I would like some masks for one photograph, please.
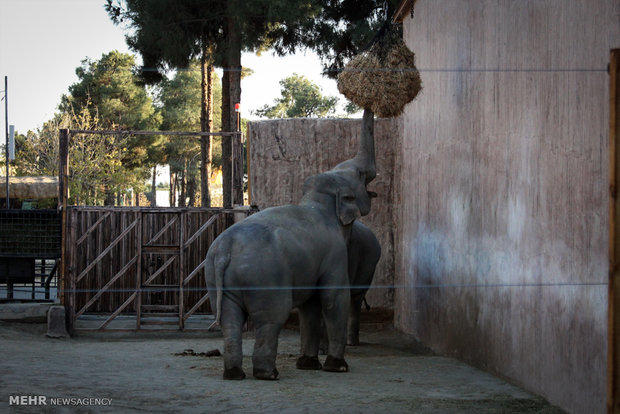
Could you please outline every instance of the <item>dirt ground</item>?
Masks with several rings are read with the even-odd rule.
[[[251,375],[252,334],[246,333],[244,343],[244,370],[250,375],[244,381],[226,381],[222,379],[223,362],[220,356],[209,357],[199,354],[223,348],[220,333],[96,333],[80,334],[65,340],[45,338],[46,325],[0,322],[0,345],[2,352],[0,363],[0,412],[93,412],[272,413],[542,413],[549,414],[562,412],[541,398],[453,359],[434,355],[414,340],[391,328],[362,328],[360,347],[347,347],[346,358],[350,367],[348,374],[295,370],[295,362],[299,348],[299,333],[291,328],[281,333],[278,357],[279,381],[257,381]],[[43,396],[45,404],[24,406],[15,404],[16,396]]]

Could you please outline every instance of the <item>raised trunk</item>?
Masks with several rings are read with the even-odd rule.
[[[376,176],[375,148],[374,141],[374,113],[368,109],[364,109],[362,123],[358,152],[353,160],[361,167],[361,171],[365,174],[366,180],[365,184],[368,185]]]
[[[201,107],[201,132],[211,132],[213,125],[213,73],[214,69],[211,60],[211,51],[209,47],[204,47],[201,59],[201,73],[202,77],[201,84],[202,88]],[[209,181],[211,174],[212,155],[211,136],[201,136],[201,166],[200,170],[201,184],[201,207],[211,207],[211,199],[209,185]]]

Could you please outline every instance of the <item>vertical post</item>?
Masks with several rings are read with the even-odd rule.
[[[140,209],[137,213],[138,217],[137,217],[136,244],[137,257],[136,270],[136,298],[134,302],[136,313],[136,330],[140,330],[141,326],[141,316],[142,294],[142,259],[143,237],[143,221],[144,211]]]
[[[248,189],[248,205],[252,206],[252,189],[251,166],[251,141],[250,139],[251,135],[250,124],[248,123],[246,131],[246,163],[247,167]]]
[[[609,232],[609,282],[608,287],[609,291],[608,298],[608,367],[607,390],[607,413],[620,413],[620,207],[618,203],[618,196],[620,180],[620,127],[620,49],[613,49],[610,54],[609,74],[610,78],[610,152],[609,185],[610,191]]]
[[[4,92],[5,108],[5,132],[6,144],[5,148],[6,170],[6,209],[10,209],[9,184],[9,144],[8,121],[8,76],[5,76],[5,88]]]
[[[65,289],[67,266],[67,215],[68,193],[68,172],[69,168],[68,163],[69,129],[61,129],[59,136],[59,195],[58,206],[61,210],[61,260],[59,284],[60,286],[60,303],[66,306]]]
[[[184,294],[183,283],[186,275],[185,274],[185,232],[187,224],[187,215],[189,214],[189,210],[182,210],[180,213],[179,227],[180,225],[179,242],[179,254],[178,258],[179,262],[179,288],[178,293],[179,297],[178,299],[179,307],[178,311],[179,321],[179,330],[184,330]]]
[[[233,148],[232,165],[232,181],[233,185],[232,194],[233,207],[236,205],[243,205],[243,164],[244,160],[243,153],[242,135],[240,131],[238,131],[231,136]]]
[[[72,332],[75,326],[76,316],[75,317],[76,294],[77,283],[75,279],[76,274],[72,271],[70,266],[67,266],[66,284],[68,287],[69,292],[66,296],[65,311],[69,322],[68,325],[68,331]],[[77,241],[78,227],[78,213],[76,210],[72,210],[68,220],[70,224],[67,229],[67,241],[62,240],[62,245],[67,246],[75,246],[75,242]],[[67,264],[71,263],[74,260],[71,253],[75,254],[75,248],[70,248],[66,253],[66,260]],[[67,212],[67,217],[69,217],[69,212]]]

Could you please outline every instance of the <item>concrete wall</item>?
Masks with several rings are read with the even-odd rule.
[[[547,0],[417,0],[413,21],[408,15],[404,22],[404,39],[416,55],[424,86],[421,96],[406,108],[399,170],[402,198],[396,237],[396,283],[407,286],[395,292],[395,324],[438,351],[451,354],[522,385],[573,413],[603,412],[605,407],[608,219],[608,76],[606,71],[610,48],[620,47],[620,2],[611,0],[569,1]]]
[[[308,176],[329,170],[339,163],[355,156],[358,148],[361,120],[331,119],[281,119],[249,123],[248,132],[250,147],[250,174],[252,203],[262,209],[273,206],[296,203],[301,199],[303,182]],[[377,119],[375,123],[375,134],[378,177],[370,184],[369,189],[378,193],[378,197],[373,200],[371,213],[361,220],[375,232],[382,246],[382,256],[376,270],[372,288],[367,295],[367,300],[371,307],[393,308],[393,289],[386,286],[393,286],[394,265],[393,244],[394,166],[394,147],[399,135],[399,122],[392,119]]]

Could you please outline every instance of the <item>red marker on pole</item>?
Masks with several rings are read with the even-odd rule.
[[[240,103],[235,103],[234,107],[237,114],[237,126],[236,130],[239,131],[240,129]]]

